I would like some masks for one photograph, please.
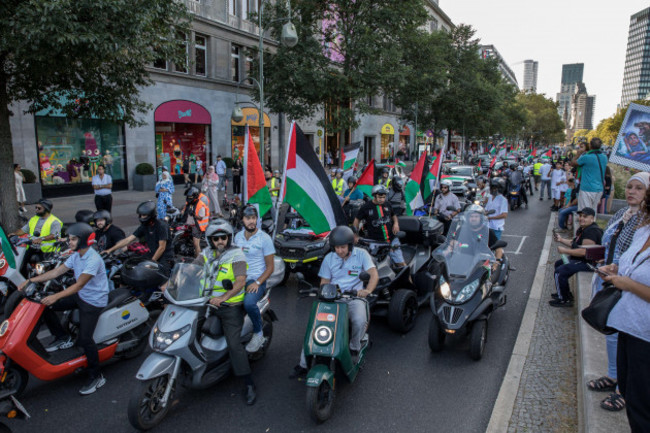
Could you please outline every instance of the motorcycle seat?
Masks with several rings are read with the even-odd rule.
[[[132,296],[129,290],[123,289],[117,289],[110,292],[108,296],[109,300],[107,305],[102,311],[102,312],[118,306],[124,302],[127,299]]]

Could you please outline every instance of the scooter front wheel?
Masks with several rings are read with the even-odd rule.
[[[472,359],[477,361],[481,359],[485,348],[485,344],[487,339],[487,320],[477,320],[472,326],[470,337],[470,347],[469,354]]]
[[[144,381],[139,381],[137,386],[130,398],[128,408],[128,418],[133,427],[140,430],[148,430],[157,426],[164,418],[168,412],[173,393],[172,389],[172,394],[164,406],[161,402],[170,377],[169,374]]]
[[[428,338],[428,342],[431,352],[439,352],[443,349],[446,335],[442,329],[438,321],[437,317],[433,316],[430,323]]]
[[[14,396],[20,396],[27,386],[29,375],[23,368],[11,361],[10,360],[10,365],[5,368],[2,382],[0,384],[0,391],[5,392],[10,391],[16,394]]]
[[[319,424],[324,422],[331,417],[335,396],[335,391],[330,387],[329,382],[323,381],[319,387],[307,387],[307,394],[306,398],[307,408],[312,419]]]

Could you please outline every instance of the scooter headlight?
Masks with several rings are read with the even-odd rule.
[[[454,301],[460,303],[465,301],[471,298],[474,294],[479,286],[480,280],[476,280],[471,283],[463,287],[463,289],[459,292]]]
[[[44,273],[45,272],[45,268],[42,263],[39,263],[35,265],[35,271],[36,275],[40,275]]]
[[[441,275],[440,280],[441,284],[440,285],[440,293],[443,298],[447,300],[451,300],[451,291],[449,283],[445,281],[443,277]]]
[[[169,332],[164,332],[160,330],[156,325],[153,330],[153,350],[163,351],[180,338],[191,329],[191,325],[189,324],[175,331]]]
[[[324,248],[325,244],[324,240],[323,242],[320,242],[308,244],[305,246],[305,250],[309,251]]]
[[[313,336],[316,342],[321,345],[325,345],[329,344],[333,337],[333,332],[329,327],[325,326],[320,326],[315,329]]]
[[[9,322],[8,320],[4,320],[0,325],[0,337],[1,337],[5,335],[7,331],[9,326]]]

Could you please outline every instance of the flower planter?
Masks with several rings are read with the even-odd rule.
[[[154,191],[157,179],[155,174],[147,175],[143,175],[135,174],[133,180],[133,184],[134,190],[141,191]]]
[[[33,204],[37,202],[42,198],[42,193],[41,184],[38,182],[34,183],[23,183],[23,188],[25,192],[26,200],[26,204]]]

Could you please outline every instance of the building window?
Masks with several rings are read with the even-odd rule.
[[[237,4],[239,0],[230,0],[228,1],[229,13],[230,15],[234,15],[236,16],[238,12],[238,4]]]
[[[157,69],[166,70],[167,70],[167,61],[163,58],[158,58],[160,59],[156,59],[153,63],[153,67]]]
[[[188,46],[187,35],[179,33],[178,35],[179,43],[185,50],[185,62],[180,64],[174,63],[174,71],[182,73],[187,73],[188,71],[187,64],[188,66],[188,57],[189,55],[188,50]]]
[[[438,21],[437,19],[433,18],[432,19],[430,22],[430,31],[433,32],[437,31],[439,26]]]
[[[207,64],[207,37],[196,34],[195,37],[195,71],[196,75],[206,76]]]
[[[231,76],[233,81],[240,82],[240,55],[241,47],[232,43],[231,50]]]
[[[253,75],[253,58],[246,55],[245,70],[246,77],[252,77]]]

